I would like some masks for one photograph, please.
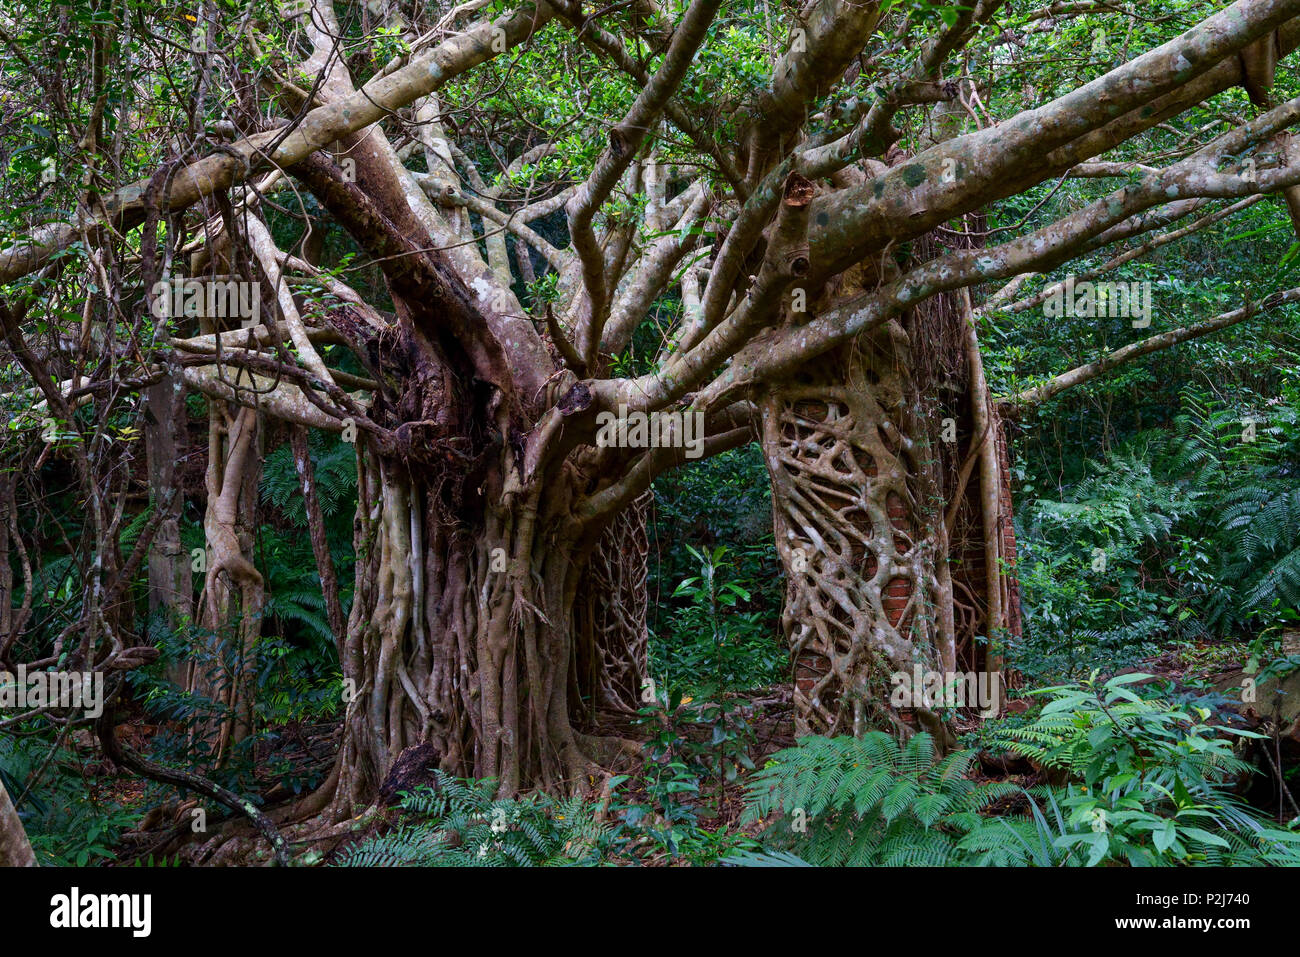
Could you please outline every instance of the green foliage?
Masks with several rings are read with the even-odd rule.
[[[356,449],[334,437],[312,432],[309,444],[317,495],[322,513],[327,520],[346,519],[346,530],[350,534],[352,514],[357,495]],[[263,500],[281,510],[295,527],[306,528],[308,523],[302,495],[301,479],[297,472],[291,447],[286,443],[270,453],[264,462],[261,489]],[[331,522],[331,531],[339,528],[336,522]]]
[[[1126,863],[1133,866],[1210,865],[1250,866],[1268,864],[1300,866],[1300,834],[1265,825],[1221,793],[1211,800],[1196,801],[1184,792],[1169,793],[1149,782],[1135,781],[1120,783],[1108,778],[1094,791],[1064,791],[1064,797],[1047,792],[1063,816],[1051,834],[1054,851],[1087,850],[1086,867],[1106,863]]]
[[[721,814],[726,785],[737,780],[743,770],[755,769],[749,752],[754,743],[752,727],[740,708],[741,700],[724,696],[720,701],[683,698],[680,691],[660,692],[657,702],[640,709],[638,723],[648,734],[644,747],[645,761],[642,783],[650,805],[629,804],[621,808],[623,819],[630,827],[637,828],[670,857],[686,857],[697,862],[716,857],[716,845],[727,840],[726,832],[711,832],[700,826],[701,809]],[[706,807],[706,790],[711,781],[713,807]]]
[[[269,766],[257,768],[254,756],[277,753],[273,746],[285,725],[332,720],[338,711],[340,679],[336,637],[328,626],[325,600],[309,536],[300,482],[290,447],[286,444],[267,455],[261,482],[262,500],[272,513],[258,528],[254,558],[266,584],[253,689],[255,732],[236,745],[232,759],[216,776],[238,791],[256,787],[256,774],[263,774],[298,793],[319,783],[319,772],[305,772],[274,756]],[[204,739],[188,733],[203,723],[228,718],[228,706],[223,699],[225,675],[240,674],[239,618],[226,623],[218,634],[191,621],[174,628],[160,615],[148,620],[148,637],[162,654],[153,665],[132,672],[127,679],[153,717],[173,724],[153,739],[156,758],[203,766],[210,759]],[[356,492],[355,449],[331,437],[314,436],[309,443],[317,490],[345,616],[351,601],[354,559],[350,535]],[[214,677],[215,696],[184,690],[167,680],[169,663],[186,662]],[[202,529],[192,522],[181,531],[187,548],[203,546]]]
[[[1087,788],[1106,780],[1117,780],[1121,786],[1135,779],[1165,792],[1178,788],[1205,796],[1214,786],[1251,769],[1232,752],[1233,738],[1259,737],[1254,733],[1210,723],[1211,711],[1203,706],[1168,701],[1156,695],[1142,696],[1132,685],[1153,677],[1142,673],[1128,673],[1101,683],[1095,673],[1084,682],[1036,690],[1031,695],[1052,695],[1033,722],[1023,725],[995,725],[985,736],[990,743],[1033,759],[1045,767],[1058,768],[1082,779]]]
[[[613,847],[614,828],[597,820],[594,807],[577,798],[557,799],[541,794],[510,800],[497,799],[495,780],[459,780],[435,770],[437,784],[404,794],[400,806],[409,818],[386,834],[371,837],[340,855],[339,866],[430,866],[473,867],[590,865],[600,863]]]
[[[930,735],[918,732],[902,747],[889,735],[874,731],[860,738],[803,738],[748,781],[746,821],[763,820],[778,812],[782,817],[764,834],[764,854],[733,854],[727,861],[750,866],[807,863],[822,865],[1005,865],[1044,866],[1258,864],[1300,865],[1300,834],[1259,820],[1229,792],[1230,783],[1251,768],[1233,753],[1230,738],[1255,736],[1209,723],[1209,709],[1138,694],[1133,685],[1147,676],[1132,673],[1103,683],[1096,681],[1041,690],[1052,698],[1032,720],[999,722],[984,730],[984,744],[1013,750],[1067,776],[1066,785],[1025,790],[1009,782],[978,783],[970,778],[976,750],[957,751],[938,759]]]
[[[1263,414],[1206,400],[1190,388],[1183,395],[1183,410],[1168,428],[1145,431],[1113,450],[1104,460],[1086,464],[1084,476],[1060,500],[1026,497],[1020,511],[1020,564],[1028,631],[1016,664],[1033,676],[1077,677],[1099,659],[1120,668],[1152,653],[1161,642],[1229,638],[1300,617],[1300,494],[1294,464],[1300,460],[1300,388],[1291,380]]]
[[[290,636],[305,650],[304,665],[311,663],[317,675],[330,676],[336,668],[336,638],[328,626],[322,586],[309,536],[271,524],[261,526],[257,559],[265,579],[266,597],[263,615],[280,635]],[[317,494],[339,590],[339,601],[346,616],[351,601],[355,559],[351,539],[357,490],[355,449],[333,437],[314,435],[309,443]],[[261,484],[262,499],[294,528],[306,529],[308,525],[301,484],[290,447],[285,444],[266,457]]]
[[[295,637],[296,642],[310,649],[312,658],[322,661],[337,657],[333,652],[336,640],[326,620],[326,606],[321,583],[310,548],[301,543],[292,542],[285,537],[276,536],[264,546],[266,596],[262,613],[272,630]],[[340,581],[340,598],[345,614],[351,597],[351,587]]]
[[[1229,790],[1236,779],[1254,770],[1233,752],[1232,740],[1260,736],[1210,723],[1211,711],[1204,707],[1140,694],[1135,684],[1151,676],[1133,672],[1102,683],[1094,676],[1085,682],[1033,692],[1052,697],[1031,723],[995,726],[986,733],[986,741],[1031,758],[1046,768],[1064,771],[1074,781],[1056,793],[1044,788],[1038,792],[1054,813],[1055,828],[1050,828],[1035,803],[1035,830],[1058,851],[1087,850],[1087,866],[1121,861],[1137,866],[1176,864],[1300,864],[1300,834],[1259,822]]]
[[[150,740],[153,757],[166,763],[205,767],[213,759],[206,737],[191,732],[230,717],[230,709],[223,697],[229,675],[240,674],[239,643],[228,636],[238,634],[238,621],[229,624],[218,634],[188,622],[177,628],[169,627],[161,614],[149,618],[149,637],[162,654],[153,664],[129,672],[126,679],[152,719],[168,724]],[[337,714],[340,704],[338,659],[332,641],[304,645],[276,637],[262,637],[257,644],[258,659],[251,691],[255,719],[253,733],[234,745],[228,762],[219,770],[210,772],[219,782],[240,793],[258,789],[258,776],[269,777],[298,794],[317,785],[323,776],[321,769],[304,772],[290,763],[273,757],[259,768],[257,755],[273,754],[283,725],[327,721]],[[210,677],[214,696],[180,687],[168,679],[167,662],[184,661]]]
[[[87,781],[74,753],[63,746],[52,731],[29,737],[0,737],[0,780],[9,792],[40,866],[81,867],[100,864],[113,859],[120,834],[134,824],[138,814],[103,794],[95,783]]]
[[[1040,499],[1025,506],[1019,566],[1031,635],[1016,662],[1031,674],[1072,674],[1082,661],[1104,660],[1121,667],[1153,652],[1169,624],[1162,612],[1169,603],[1145,578],[1144,565],[1164,541],[1177,518],[1191,512],[1186,497],[1156,481],[1140,452],[1109,459],[1104,469],[1097,467],[1062,501]]]
[[[757,843],[723,828],[711,831],[693,824],[682,829],[671,854],[655,824],[662,818],[652,809],[621,792],[628,779],[618,776],[607,783],[608,799],[599,805],[576,797],[558,799],[539,792],[512,799],[498,798],[496,781],[457,779],[435,770],[436,784],[403,794],[398,808],[402,819],[387,832],[370,836],[339,854],[336,866],[429,866],[472,867],[591,866],[671,861],[701,865],[713,864],[731,853],[757,850]]]
[[[652,670],[659,680],[674,687],[680,685],[702,695],[713,695],[728,689],[747,689],[770,684],[786,671],[786,658],[769,613],[762,607],[754,608],[753,592],[737,581],[737,567],[725,545],[703,550],[685,544],[686,552],[697,561],[697,574],[683,579],[670,597],[684,602],[670,621],[665,647],[658,647]]]
[[[771,539],[770,512],[766,473],[756,450],[746,448],[710,461],[702,468],[668,475],[656,483],[655,538],[663,547],[652,550],[650,582],[652,602],[670,580],[677,585],[651,622],[650,667],[659,684],[710,697],[724,690],[744,690],[771,685],[788,677],[788,657],[780,631],[781,575]],[[730,545],[697,547],[690,543],[724,538]]]
[[[933,866],[961,863],[1006,863],[1016,852],[1012,834],[990,822],[979,813],[994,803],[1017,794],[1020,789],[1006,782],[976,783],[967,776],[976,752],[959,750],[937,761],[932,737],[918,732],[902,748],[890,735],[872,731],[860,737],[802,737],[795,747],[773,754],[770,764],[747,782],[746,820],[754,822],[778,811],[783,816],[767,838],[779,849],[793,851],[801,859],[820,866]]]
[[[644,787],[650,806],[630,806],[624,810],[624,819],[631,827],[642,826],[648,836],[671,856],[677,856],[698,827],[697,798],[700,792],[703,769],[698,762],[698,749],[692,747],[681,726],[682,699],[679,693],[673,693],[668,699],[658,702],[657,707],[641,708],[639,722],[651,732],[645,743]]]

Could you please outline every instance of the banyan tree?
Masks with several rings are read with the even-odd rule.
[[[758,442],[771,477],[776,546],[788,577],[784,615],[800,731],[829,734],[944,726],[934,708],[891,706],[888,675],[917,666],[951,672],[1013,669],[1019,618],[1007,427],[1020,410],[1125,363],[1296,299],[1294,289],[1193,324],[1165,314],[1126,346],[1012,396],[991,393],[980,338],[993,315],[1036,308],[1046,294],[1030,278],[1109,249],[1103,271],[1300,183],[1288,129],[1300,119],[1300,101],[1276,94],[1275,71],[1300,41],[1300,0],[1188,4],[1179,31],[1126,33],[1141,18],[1108,4],[811,2],[400,2],[198,3],[191,19],[89,0],[59,8],[62,28],[37,41],[17,12],[3,15],[2,40],[59,45],[73,69],[4,65],[3,125],[42,122],[50,135],[32,155],[9,150],[0,305],[8,441],[0,507],[9,520],[32,491],[26,477],[55,460],[85,508],[84,535],[66,545],[85,571],[75,615],[43,645],[24,631],[24,545],[11,519],[0,528],[0,663],[62,661],[119,674],[153,658],[126,591],[146,565],[151,605],[203,625],[240,651],[233,674],[177,674],[229,698],[231,716],[200,732],[216,759],[245,733],[265,583],[248,524],[267,443],[292,444],[344,683],[345,712],[335,771],[313,796],[271,817],[355,814],[409,747],[429,748],[447,772],[499,779],[501,790],[586,788],[635,744],[592,729],[591,708],[635,708],[646,680],[646,508],[655,476]],[[356,446],[355,591],[345,618],[315,496],[310,433],[331,433]],[[204,548],[194,557],[178,537],[187,400],[206,407]],[[1090,16],[1114,39],[1106,52],[1064,72],[1038,55],[1053,31]],[[234,795],[131,755],[104,718],[98,728],[108,750],[145,773],[240,804]],[[151,508],[125,548],[119,531],[135,516],[122,493],[132,469],[147,471]],[[1107,184],[1052,218],[1033,214],[1061,181]],[[1203,121],[1207,106],[1247,88],[1251,105],[1228,123]],[[995,226],[988,208],[1023,193],[1032,214]]]

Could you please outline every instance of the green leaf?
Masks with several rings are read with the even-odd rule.
[[[1177,830],[1173,820],[1165,819],[1162,824],[1156,827],[1153,831],[1154,844],[1159,852],[1164,853],[1175,842],[1177,835]]]
[[[1225,848],[1231,847],[1225,839],[1199,828],[1191,827],[1183,828],[1183,833],[1189,837],[1194,838],[1202,843]]]

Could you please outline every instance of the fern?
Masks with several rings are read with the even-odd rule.
[[[979,812],[995,802],[1019,793],[1017,786],[1004,782],[976,783],[967,776],[976,752],[963,750],[936,761],[933,739],[926,733],[915,734],[902,747],[888,734],[873,732],[858,738],[802,738],[794,748],[775,753],[769,766],[752,777],[747,786],[747,809],[741,821],[751,823],[779,811],[784,818],[771,837],[784,840],[800,859],[821,866],[937,866],[953,863],[961,854],[959,841],[977,831],[985,848],[974,855],[980,862],[1011,850],[1012,837],[988,830],[988,822]]]
[[[856,738],[801,738],[793,748],[779,752],[747,784],[745,824],[782,815],[764,834],[765,854],[733,854],[726,862],[754,866],[809,864],[824,866],[1058,866],[1208,864],[1300,864],[1300,834],[1263,823],[1225,789],[1225,783],[1249,767],[1232,753],[1225,729],[1207,724],[1209,710],[1137,694],[1130,685],[1145,676],[1138,674],[1042,690],[1053,697],[1034,720],[1020,726],[1004,722],[985,732],[989,741],[1064,771],[1075,780],[1065,787],[1025,790],[1009,782],[975,782],[970,775],[976,751],[962,750],[937,759],[932,738],[919,732],[902,745],[879,731]],[[993,805],[1004,802],[1027,807],[1028,813],[1004,807],[995,815]]]
[[[510,800],[497,799],[495,780],[461,780],[435,770],[436,785],[404,794],[400,807],[408,819],[388,833],[370,837],[341,855],[337,866],[452,866],[501,867],[566,866],[601,863],[614,845],[614,830],[595,816],[594,810],[580,798],[557,799],[541,794]]]
[[[1190,705],[1172,703],[1158,696],[1144,697],[1130,688],[1134,683],[1152,676],[1135,673],[1112,678],[1102,686],[1095,679],[1033,692],[1053,696],[1033,722],[1019,726],[1008,724],[995,726],[986,737],[991,745],[1026,756],[1046,767],[1062,770],[1091,786],[1107,778],[1129,775],[1170,791],[1177,785],[1189,790],[1200,790],[1251,770],[1250,766],[1233,754],[1229,737],[1251,735],[1206,722],[1209,712]]]
[[[355,450],[352,446],[313,431],[309,444],[318,499],[323,516],[328,520],[341,516],[350,516],[356,500],[357,488]],[[286,443],[266,457],[261,484],[263,500],[281,509],[297,527],[307,527],[307,519],[301,496],[301,483],[290,446]]]

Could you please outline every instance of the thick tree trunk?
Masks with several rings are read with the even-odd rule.
[[[580,730],[584,709],[574,682],[591,669],[590,661],[580,668],[577,621],[612,603],[580,592],[592,587],[590,555],[601,535],[577,535],[565,518],[573,493],[560,482],[547,485],[544,504],[537,488],[463,504],[454,515],[444,508],[443,489],[405,464],[360,451],[356,589],[342,658],[346,718],[333,815],[349,815],[370,802],[401,752],[416,745],[432,745],[440,768],[456,775],[495,778],[503,795],[536,785],[557,792],[591,787],[598,766],[606,765],[626,742],[589,736]],[[630,659],[644,655],[644,644],[618,652],[627,683],[645,666]],[[596,703],[620,702],[625,688],[612,684],[593,693]],[[596,655],[615,655],[598,636]],[[644,605],[643,575],[639,601]]]
[[[1005,440],[1000,422],[988,401],[967,306],[955,296],[938,297],[900,323],[893,322],[826,356],[768,395],[763,405],[763,447],[772,482],[776,543],[787,574],[787,602],[782,618],[795,663],[796,734],[859,734],[873,726],[906,733],[917,724],[948,741],[949,735],[934,709],[922,706],[899,709],[891,705],[891,676],[921,671],[949,675],[961,670],[991,673],[985,687],[1001,681],[1002,657],[982,640],[1013,641],[1020,628],[1018,591],[1013,577],[1015,546]]]
[[[937,578],[939,537],[934,533],[943,513],[934,500],[928,442],[911,380],[908,336],[898,323],[890,323],[801,373],[763,403],[763,445],[773,487],[775,537],[789,582],[783,620],[796,665],[796,734],[859,734],[874,726],[903,727],[889,704],[891,674],[921,666],[938,671],[953,658],[955,637],[951,629],[951,593]],[[938,726],[932,713],[918,709],[922,721]]]
[[[391,334],[368,335],[374,374],[384,381],[368,414],[393,437],[385,442],[359,441],[356,588],[342,656],[346,717],[332,815],[342,817],[371,802],[402,752],[418,744],[434,748],[440,768],[456,775],[496,778],[503,795],[538,786],[557,792],[585,788],[622,743],[582,734],[582,645],[576,638],[578,595],[591,587],[586,572],[605,526],[575,518],[577,500],[591,478],[557,456],[533,475],[523,453],[546,390],[558,387],[537,331],[513,313],[497,315],[484,287],[510,294],[486,264],[465,261],[470,252],[456,247],[439,254],[413,252],[437,245],[412,207],[395,163],[384,163],[368,143],[358,154],[355,183],[344,181],[324,162],[305,162],[295,172],[363,245],[383,258],[397,319]],[[498,343],[505,339],[517,350],[508,358]],[[527,355],[530,341],[542,354]]]

